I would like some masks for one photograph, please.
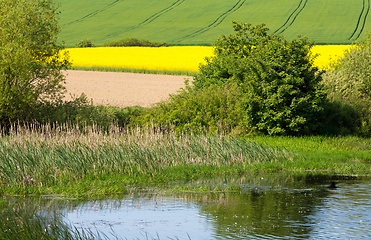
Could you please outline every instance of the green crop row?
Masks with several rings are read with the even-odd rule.
[[[239,22],[249,22],[254,25],[264,23],[270,26],[271,31],[281,34],[288,39],[294,38],[299,34],[315,40],[317,44],[348,44],[358,39],[363,39],[371,28],[369,15],[370,5],[368,1],[326,0],[280,0],[276,1],[264,0],[255,1],[237,0],[219,1],[173,0],[151,1],[147,0],[129,1],[113,1],[83,0],[79,1],[67,0],[57,0],[61,9],[60,22],[62,30],[59,36],[60,40],[65,42],[67,47],[73,47],[83,39],[90,39],[95,45],[100,46],[108,42],[133,37],[147,39],[152,41],[165,42],[171,45],[210,45],[219,35],[231,33],[230,25],[232,20]]]

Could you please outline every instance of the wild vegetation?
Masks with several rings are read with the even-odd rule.
[[[110,106],[95,106],[83,95],[65,103],[59,98],[45,102],[43,96],[36,96],[26,118],[18,114],[18,124],[11,125],[11,118],[2,115],[9,123],[2,125],[3,134],[0,145],[3,160],[0,166],[1,191],[5,193],[33,193],[98,194],[123,191],[123,183],[131,184],[149,182],[159,182],[208,174],[287,170],[367,170],[367,163],[350,164],[349,159],[335,159],[332,165],[328,160],[303,164],[305,158],[289,152],[246,140],[246,136],[263,135],[297,135],[356,134],[367,136],[368,132],[361,128],[360,111],[347,103],[329,98],[331,89],[321,81],[323,72],[313,66],[314,59],[310,52],[313,42],[301,37],[288,41],[282,35],[270,34],[265,25],[234,24],[235,35],[222,35],[215,43],[214,57],[208,58],[193,82],[168,100],[148,109],[135,107],[122,109]],[[43,57],[34,64],[44,64],[45,69],[53,69],[55,74],[50,79],[57,76],[57,84],[50,89],[59,93],[60,72],[69,62],[50,62]],[[49,1],[35,0],[35,5],[46,6],[54,9]],[[367,154],[360,157],[361,161],[367,161]],[[28,5],[19,5],[19,9]],[[46,37],[52,36],[46,31]],[[25,77],[21,74],[16,79]],[[346,164],[337,165],[338,161]]]
[[[167,44],[165,43],[156,42],[150,41],[146,39],[130,38],[123,38],[123,39],[112,41],[103,44],[103,47],[127,47],[131,46],[146,47],[158,47],[167,46]]]
[[[369,67],[371,62],[370,54],[371,40],[371,35],[369,35],[367,39],[359,42],[353,47],[349,49],[345,52],[344,56],[333,63],[324,75],[324,84],[328,90],[329,95],[328,96],[331,101],[341,107],[345,114],[353,117],[354,125],[354,131],[360,135],[369,137],[371,134],[371,116],[370,112],[371,106],[371,72]]]
[[[270,27],[272,33],[277,33],[290,40],[300,34],[314,40],[318,44],[350,44],[357,40],[364,39],[371,28],[369,13],[370,6],[368,1],[340,1],[336,0],[318,1],[304,1],[281,0],[272,2],[271,0],[251,1],[242,0],[226,1],[218,1],[206,0],[201,2],[196,0],[164,0],[155,2],[147,0],[129,1],[115,1],[81,0],[77,2],[72,0],[57,0],[61,7],[60,23],[63,31],[59,34],[61,40],[65,41],[67,47],[74,47],[77,42],[84,38],[90,39],[95,45],[100,46],[105,43],[125,38],[131,38],[148,39],[152,41],[165,42],[170,45],[210,45],[219,35],[232,33],[230,26],[232,20],[239,22],[250,22],[254,25],[265,23]]]
[[[28,1],[2,0],[0,4],[0,61],[0,108],[1,135],[0,140],[0,194],[61,194],[77,197],[88,197],[127,192],[124,186],[166,182],[182,178],[193,178],[203,175],[282,171],[321,171],[370,173],[370,142],[368,138],[370,134],[370,100],[369,61],[370,38],[350,50],[324,73],[313,65],[314,58],[309,54],[314,42],[300,37],[288,41],[281,35],[270,34],[265,25],[234,24],[235,35],[222,35],[215,43],[215,54],[202,66],[194,82],[168,100],[148,109],[134,107],[122,109],[110,106],[93,106],[83,94],[69,102],[62,101],[64,76],[60,72],[69,66],[68,54],[60,54],[62,47],[56,41],[59,28],[56,20],[57,10],[50,0],[36,0]],[[11,218],[0,218],[0,239],[44,238],[51,239],[88,239],[98,237],[91,232],[81,233],[56,218],[45,217],[32,208],[29,213],[15,205],[10,214],[5,212],[8,208],[0,210]],[[206,27],[189,29],[181,36],[174,34],[175,43],[187,42],[222,26],[223,20],[245,8],[244,0],[233,4],[227,1],[212,24]],[[88,19],[107,13],[126,1],[116,1],[108,5],[97,0],[89,4],[73,1],[73,4],[84,4],[85,8],[79,8],[80,18],[64,24],[65,29],[78,25],[83,34],[90,29],[83,27]],[[128,29],[146,31],[152,23],[193,1],[162,1],[150,10],[140,12],[149,16]],[[286,9],[288,20],[275,31],[287,34],[306,7],[306,1],[301,1],[299,5]],[[350,38],[362,36],[363,27],[357,26]],[[365,24],[367,16],[361,14],[359,23]],[[207,2],[197,2],[200,12]],[[116,25],[114,37],[119,36],[120,26]],[[102,29],[103,34],[112,33],[112,29]],[[188,18],[197,23],[199,19]],[[141,6],[136,2],[132,7]],[[210,20],[214,16],[204,16]]]
[[[288,152],[272,148],[247,141],[225,136],[180,134],[171,131],[167,132],[157,128],[144,129],[121,129],[113,127],[106,131],[91,127],[80,128],[76,127],[44,125],[30,128],[20,127],[11,130],[7,136],[2,136],[0,146],[0,156],[2,160],[0,164],[0,191],[11,192],[18,194],[33,193],[48,193],[52,187],[54,193],[63,193],[78,196],[107,193],[125,192],[124,186],[136,183],[159,182],[222,172],[227,173],[245,172],[252,167],[267,162],[285,162],[292,159],[292,155]]]
[[[195,76],[192,87],[188,87],[165,103],[161,103],[156,107],[147,111],[145,117],[139,116],[137,123],[143,123],[144,119],[152,119],[155,124],[166,125],[174,125],[183,131],[204,128],[215,131],[230,131],[246,133],[256,132],[273,135],[294,135],[315,134],[326,129],[321,125],[324,119],[324,109],[327,102],[325,90],[320,83],[322,79],[320,70],[313,66],[313,58],[310,51],[313,43],[304,38],[287,41],[281,36],[269,33],[264,24],[254,27],[250,24],[234,24],[235,35],[221,36],[215,43],[215,56],[206,59],[207,63],[201,66],[199,73]]]

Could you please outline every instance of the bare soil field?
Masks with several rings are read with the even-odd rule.
[[[176,93],[180,88],[184,87],[184,80],[188,78],[191,82],[193,77],[183,76],[176,76],[162,75],[129,73],[109,72],[83,71],[70,70],[65,71],[66,81],[66,87],[67,91],[65,100],[72,100],[71,96],[79,96],[83,93],[87,94],[88,99],[92,99],[94,105],[108,105],[121,107],[136,106],[149,107],[154,104],[168,98],[170,94]]]

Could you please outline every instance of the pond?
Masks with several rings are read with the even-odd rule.
[[[220,176],[189,181],[184,181],[168,184],[161,189],[170,189],[175,186],[180,187],[183,191],[172,192],[167,190],[152,189],[143,191],[127,186],[130,193],[117,198],[85,201],[52,197],[45,197],[35,200],[42,209],[63,216],[64,220],[79,229],[91,229],[112,237],[117,236],[124,239],[245,239],[365,239],[371,238],[371,179],[358,176],[349,176],[314,174],[250,174],[234,176]],[[227,189],[236,191],[199,191],[209,189]]]

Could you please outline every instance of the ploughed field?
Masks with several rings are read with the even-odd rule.
[[[177,90],[184,86],[184,78],[193,79],[190,77],[149,74],[126,73],[120,72],[106,72],[84,71],[69,70],[65,72],[66,80],[66,86],[67,92],[65,100],[71,100],[71,95],[79,96],[81,93],[85,93],[90,101],[91,98],[94,105],[108,105],[121,107],[136,106],[149,107],[155,103],[168,99],[169,94],[175,94]]]
[[[317,44],[349,44],[360,39],[364,39],[371,29],[370,6],[370,0],[275,0],[206,0],[202,1],[194,0],[163,0],[159,1],[147,0],[126,1],[122,0],[57,0],[61,7],[60,24],[62,28],[59,38],[64,41],[68,47],[72,47],[83,38],[89,39],[98,46],[110,41],[128,37],[144,38],[153,41],[165,42],[172,45],[210,45],[220,34],[228,34],[232,32],[231,21],[251,23],[254,25],[264,23],[274,32],[282,35],[289,39],[295,38],[299,34],[315,40]]]

